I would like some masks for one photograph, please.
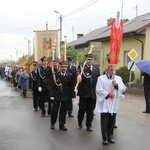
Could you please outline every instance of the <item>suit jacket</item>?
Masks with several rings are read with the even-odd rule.
[[[87,65],[86,64],[82,75],[82,80],[80,84],[79,85],[78,91],[77,95],[84,98],[89,98],[96,99],[95,89],[96,89],[97,78],[100,76],[100,71],[98,67],[94,65],[93,66],[92,71],[89,69]],[[78,66],[77,75],[80,74],[81,70],[81,66]]]
[[[33,71],[30,73],[29,80],[29,89],[36,90],[38,90],[38,86],[37,77],[37,71]]]
[[[54,100],[59,101],[70,101],[72,98],[74,90],[73,82],[71,81],[73,81],[73,77],[72,74],[71,74],[68,72],[67,71],[64,77],[63,75],[62,77],[61,72],[57,72],[55,73],[54,73],[51,79],[51,83],[52,83],[50,87],[51,87],[50,93],[50,97],[54,97]]]
[[[46,69],[42,68],[44,67],[42,66],[38,68],[37,77],[38,87],[41,87],[42,89],[42,91],[49,90],[50,90],[50,82],[52,74],[52,71],[50,67],[48,65]]]

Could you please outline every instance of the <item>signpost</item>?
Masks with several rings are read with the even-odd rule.
[[[131,51],[127,54],[132,61],[131,61],[127,64],[127,67],[130,72],[129,81],[129,87],[131,83],[131,71],[134,71],[136,67],[135,62],[133,62],[133,61],[138,55],[138,54],[134,48],[131,50],[129,50]]]
[[[138,56],[138,54],[134,48],[131,50],[129,50],[131,51],[127,54],[132,61]]]

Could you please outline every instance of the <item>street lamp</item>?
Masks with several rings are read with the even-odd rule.
[[[16,52],[16,64],[18,60],[18,50],[16,49],[15,48]]]
[[[30,54],[30,40],[26,38],[23,38],[28,41],[28,57],[26,58],[29,58]]]
[[[60,16],[60,44],[61,46],[62,38],[62,17],[61,13],[57,12],[59,11],[54,10],[54,12],[59,14]]]

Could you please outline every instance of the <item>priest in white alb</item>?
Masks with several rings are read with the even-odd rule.
[[[101,113],[101,130],[102,134],[103,144],[106,145],[109,143],[115,143],[114,139],[113,138],[113,132],[115,121],[116,114],[118,109],[119,101],[126,89],[126,87],[122,81],[122,78],[116,75],[115,74],[115,69],[114,65],[110,64],[109,64],[106,69],[105,71],[105,75],[99,76],[97,81],[96,90],[96,98],[97,96],[96,105],[96,111]]]

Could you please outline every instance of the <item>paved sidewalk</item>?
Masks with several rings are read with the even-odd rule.
[[[59,127],[58,122],[56,124],[56,129],[51,131],[50,126],[50,117],[40,117],[41,111],[35,112],[33,111],[32,102],[32,98],[30,92],[28,93],[27,98],[21,97],[18,91],[13,88],[7,83],[4,81],[0,80],[0,150],[150,150],[150,114],[143,114],[142,111],[144,110],[145,104],[143,97],[138,97],[131,95],[127,95],[125,100],[120,102],[120,106],[119,111],[117,117],[117,122],[118,128],[114,132],[114,138],[116,141],[116,143],[105,146],[102,145],[102,141],[100,127],[100,116],[97,112],[93,122],[93,132],[86,132],[85,121],[83,125],[83,129],[79,129],[77,125],[77,111],[78,109],[77,100],[74,104],[74,112],[75,117],[71,118],[67,117],[67,123],[68,131],[66,132],[60,131],[58,127]]]
[[[118,113],[119,115],[132,120],[142,124],[145,125],[150,126],[150,114],[146,114],[141,112],[145,110],[145,101],[144,97],[140,96],[132,95],[127,94],[129,95],[126,95],[125,100],[121,101],[120,100],[120,105]]]

